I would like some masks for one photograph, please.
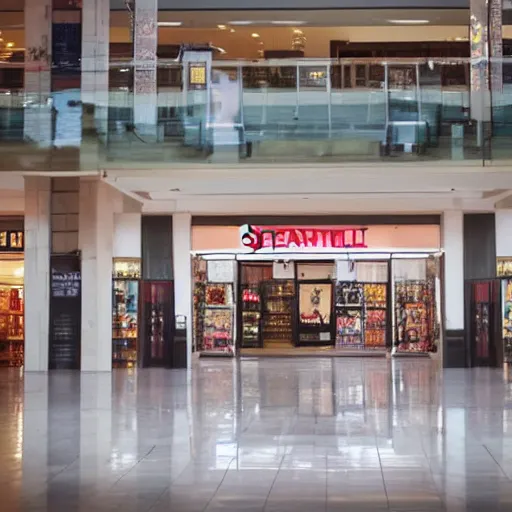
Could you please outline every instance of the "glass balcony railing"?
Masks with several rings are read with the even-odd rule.
[[[193,77],[189,67],[174,61],[159,61],[156,90],[149,84],[142,84],[134,91],[134,72],[130,62],[112,62],[108,73],[85,73],[55,82],[59,90],[49,91],[49,72],[31,73],[29,78],[23,65],[0,63],[0,170],[59,171],[135,168],[168,168],[174,165],[244,163],[248,164],[285,163],[419,162],[448,161],[481,164],[487,161],[502,162],[512,156],[512,60],[490,66],[491,87],[471,93],[470,80],[474,77],[469,60],[454,59],[434,60],[313,60],[303,59],[247,62],[215,61]],[[24,81],[25,89],[14,85]]]

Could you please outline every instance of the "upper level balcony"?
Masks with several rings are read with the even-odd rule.
[[[487,50],[491,43],[505,55],[512,55],[511,23],[504,4],[503,31],[489,30],[489,45],[468,39],[468,28],[475,37],[486,32],[485,23],[472,25],[468,1],[456,0],[446,3],[409,0],[409,9],[398,9],[404,1],[379,2],[380,9],[368,11],[371,1],[360,8],[351,0],[347,9],[304,11],[298,3],[292,11],[248,10],[230,11],[229,2],[213,11],[202,10],[193,1],[188,12],[167,10],[166,2],[153,2],[149,60],[138,50],[137,27],[143,31],[145,20],[137,21],[130,2],[85,1],[62,8],[53,0],[53,13],[42,23],[35,14],[36,0],[25,0],[24,10],[3,12],[0,21],[0,130],[0,170],[30,172],[97,172],[107,170],[161,170],[196,167],[284,165],[372,166],[449,165],[466,168],[507,165],[512,154],[509,136],[512,131],[512,61]],[[110,22],[100,23],[103,15]]]
[[[15,171],[93,171],[101,169],[153,169],[184,165],[298,163],[312,162],[333,164],[383,162],[396,164],[418,162],[466,163],[480,166],[507,164],[512,158],[512,83],[508,83],[512,67],[512,60],[490,64],[491,71],[498,65],[504,82],[489,92],[470,90],[471,63],[466,59],[409,59],[380,61],[375,59],[226,61],[194,64],[159,60],[157,93],[133,92],[133,62],[111,62],[108,94],[87,91],[76,87],[63,88],[50,94],[13,88],[0,90],[0,169]],[[0,76],[24,71],[15,64],[0,64]]]

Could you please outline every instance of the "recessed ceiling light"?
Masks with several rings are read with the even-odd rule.
[[[231,28],[230,31],[231,33],[235,33],[235,29]]]
[[[271,24],[278,25],[288,25],[292,26],[303,25],[307,23],[304,21],[291,21],[285,20],[281,21],[277,20],[278,21],[271,21]]]
[[[226,25],[220,24],[216,26],[218,27],[218,29],[222,30],[226,30],[227,26],[226,28]]]
[[[240,20],[236,21],[232,21],[228,24],[232,25],[239,26],[251,25],[254,22],[247,20]]]
[[[158,26],[161,27],[178,27],[182,25],[182,22],[180,21],[166,21],[162,22],[158,22]]]
[[[253,33],[252,32],[251,37],[255,38],[259,38],[261,36],[257,33]]]
[[[391,20],[387,20],[389,23],[403,25],[416,25],[427,24],[431,22],[429,20],[417,19],[395,19]]]

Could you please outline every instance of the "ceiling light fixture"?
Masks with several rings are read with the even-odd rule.
[[[235,29],[231,28],[230,31],[230,33],[235,33]]]
[[[182,25],[182,22],[180,21],[164,21],[162,22],[158,22],[158,27],[178,27]]]
[[[218,27],[218,29],[222,30],[226,30],[227,26],[226,28],[226,25],[220,24],[216,26]]]
[[[233,21],[229,22],[230,25],[241,26],[251,25],[253,23],[252,21],[244,20],[240,20],[238,21]]]
[[[416,25],[429,24],[430,22],[429,20],[419,19],[391,19],[386,21],[390,22],[389,23],[401,25]]]
[[[252,33],[251,36],[253,38],[258,38],[261,36],[257,33]]]
[[[303,25],[307,23],[304,21],[293,21],[285,20],[281,21],[277,20],[278,21],[271,21],[271,24],[276,25],[285,25],[294,26]]]

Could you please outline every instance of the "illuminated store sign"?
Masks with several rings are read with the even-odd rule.
[[[0,231],[0,252],[22,252],[24,249],[24,231]]]
[[[365,237],[367,229],[362,227],[356,228],[335,228],[264,226],[244,225],[241,229],[241,239],[242,245],[255,251],[262,249],[269,249],[274,250],[296,248],[342,249],[353,248],[367,248]]]

